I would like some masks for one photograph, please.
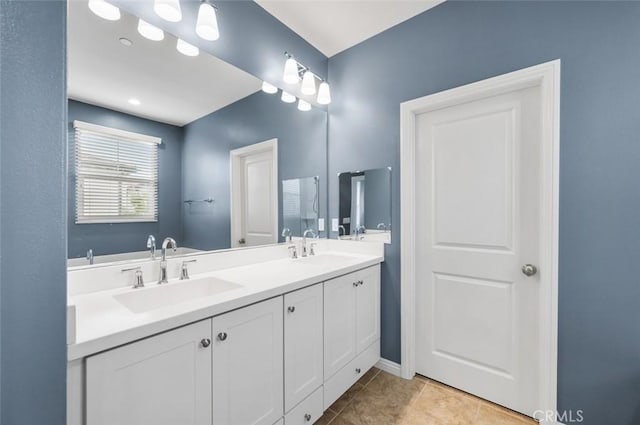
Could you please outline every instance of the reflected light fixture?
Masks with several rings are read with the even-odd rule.
[[[167,21],[172,22],[177,22],[181,21],[182,17],[181,8],[179,0],[154,0],[154,5],[153,7],[156,14]]]
[[[307,102],[302,99],[299,99],[298,104],[298,110],[303,111],[309,111],[311,110],[311,106],[310,103]]]
[[[88,6],[93,13],[102,18],[107,20],[114,21],[119,20],[121,16],[119,8],[110,4],[103,0],[89,0]]]
[[[283,80],[284,82],[290,84],[294,84],[298,83],[299,79],[298,68],[298,64],[294,58],[290,57],[286,60],[284,69]]]
[[[128,101],[129,104],[137,106],[141,105],[141,101],[136,98],[130,98]]]
[[[322,105],[327,105],[331,103],[330,87],[328,83],[326,81],[322,81],[319,87],[318,91],[317,102]]]
[[[194,57],[199,55],[199,48],[191,44],[190,44],[179,38],[178,38],[176,47],[179,52],[187,56],[189,56]]]
[[[139,19],[137,29],[140,34],[144,37],[150,40],[155,41],[160,41],[164,39],[164,32],[160,28],[156,27],[141,19]]]
[[[207,0],[203,0],[199,7],[196,25],[196,33],[202,38],[206,40],[213,41],[218,40],[220,36],[219,31],[216,14],[216,8]]]
[[[301,88],[301,93],[308,95],[312,95],[316,93],[315,78],[314,74],[308,70],[304,72]]]
[[[283,102],[288,103],[293,103],[296,101],[296,97],[293,95],[283,90],[282,92],[281,99]]]
[[[277,87],[265,81],[263,81],[262,86],[262,91],[269,94],[273,94],[277,93],[278,89]]]

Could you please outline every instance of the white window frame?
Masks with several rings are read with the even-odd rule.
[[[73,121],[74,131],[74,158],[75,196],[75,224],[110,224],[115,223],[154,222],[158,222],[159,192],[159,162],[158,153],[156,150],[155,179],[155,193],[153,198],[155,203],[153,207],[154,214],[152,219],[149,215],[139,216],[122,215],[120,216],[105,216],[89,217],[85,216],[82,209],[83,201],[78,197],[82,197],[84,192],[80,187],[82,178],[79,170],[78,145],[79,132],[86,131],[99,134],[112,138],[119,139],[118,143],[143,143],[155,145],[155,148],[163,142],[161,138],[123,130],[75,120]],[[123,178],[123,182],[127,180]]]

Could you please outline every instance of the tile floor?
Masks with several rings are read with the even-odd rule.
[[[445,385],[422,377],[417,377],[410,381],[399,378],[375,368],[368,372],[328,409],[316,425],[527,425],[538,424],[532,419]]]

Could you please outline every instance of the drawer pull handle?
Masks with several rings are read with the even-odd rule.
[[[208,338],[203,338],[200,343],[203,348],[207,348],[211,344],[211,340]]]
[[[361,373],[361,369],[360,368],[356,368],[355,370],[357,374],[360,374]]]
[[[226,332],[222,332],[217,335],[219,336],[217,336],[220,341],[224,341],[226,340],[228,335],[227,334]]]
[[[308,413],[307,412],[304,416],[304,418],[308,423],[311,420],[312,416]]]
[[[287,310],[288,310],[289,313],[293,313],[295,310],[295,306],[289,306]]]

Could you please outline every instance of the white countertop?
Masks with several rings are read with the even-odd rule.
[[[75,328],[74,343],[68,344],[68,361],[74,360],[162,332],[217,315],[361,269],[380,263],[384,260],[382,255],[367,253],[348,253],[341,251],[324,251],[316,256],[305,259],[284,258],[236,267],[224,268],[191,276],[191,281],[209,277],[239,284],[239,288],[213,295],[193,299],[165,307],[138,313],[131,311],[113,297],[133,291],[147,291],[157,287],[155,282],[148,283],[146,288],[133,289],[129,286],[78,294],[70,297],[69,303],[75,310]],[[179,285],[189,281],[180,281],[176,278],[164,285]]]

